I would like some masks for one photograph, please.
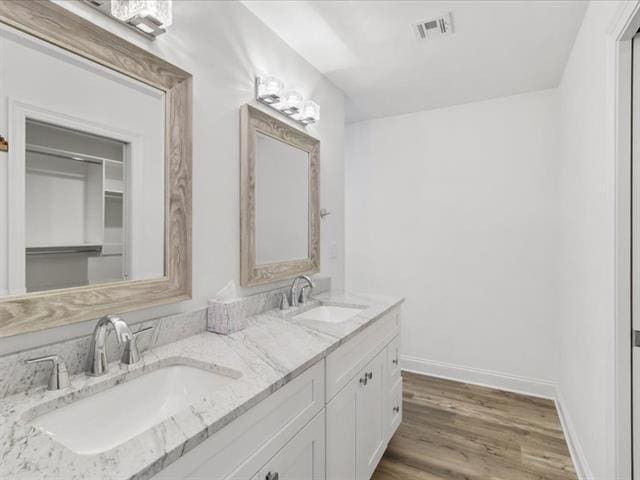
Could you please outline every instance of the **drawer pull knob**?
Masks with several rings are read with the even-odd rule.
[[[272,473],[270,472],[266,475],[265,480],[277,480],[279,479],[279,475],[278,472]]]
[[[365,376],[360,378],[359,381],[361,385],[366,386],[367,384],[367,375],[365,372]]]
[[[371,372],[369,372],[365,374],[365,377],[369,379],[370,381],[373,377],[373,373]]]
[[[392,362],[394,365],[398,365],[398,359],[396,358],[397,359],[393,359]]]
[[[393,406],[393,412],[395,413],[399,413],[400,409],[400,407],[399,406],[395,406],[394,408]]]

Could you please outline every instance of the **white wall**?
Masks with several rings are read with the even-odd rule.
[[[559,166],[559,252],[556,273],[558,280],[558,328],[560,359],[557,370],[559,399],[568,424],[578,459],[586,478],[614,479],[614,354],[614,214],[615,202],[614,191],[615,169],[614,160],[607,150],[607,132],[612,121],[607,110],[608,75],[613,73],[607,58],[606,32],[621,2],[591,2],[577,37],[560,85],[561,151]]]
[[[533,93],[348,125],[346,159],[347,191],[347,283],[348,289],[405,295],[403,338],[404,366],[427,373],[444,375],[552,396],[556,361],[554,297],[554,203],[557,154],[557,91],[549,90]]]
[[[344,166],[343,162],[344,94],[282,41],[239,2],[210,2],[182,0],[174,3],[174,23],[166,34],[151,42],[79,2],[63,1],[64,6],[91,19],[100,25],[159,55],[194,75],[193,212],[193,301],[125,315],[132,322],[159,315],[205,307],[207,300],[229,280],[239,280],[239,110],[241,105],[253,100],[254,76],[259,73],[274,73],[321,105],[322,120],[307,130],[321,140],[321,205],[333,213],[322,222],[321,253],[322,274],[332,276],[335,287],[342,288],[344,280]],[[0,342],[0,354],[90,332],[93,322],[5,339]],[[338,258],[329,258],[330,248],[335,243]]]
[[[615,248],[615,166],[611,151],[611,42],[607,35],[623,1],[591,1],[558,89],[350,125],[347,130],[347,287],[406,295],[404,341],[405,365],[419,370],[503,386],[545,391],[525,379],[534,377],[555,388],[564,424],[581,479],[616,479],[615,460]],[[494,377],[483,369],[508,375]]]

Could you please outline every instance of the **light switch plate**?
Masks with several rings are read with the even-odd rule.
[[[338,257],[338,246],[336,242],[332,242],[330,246],[330,250],[329,253],[330,259],[337,259]]]

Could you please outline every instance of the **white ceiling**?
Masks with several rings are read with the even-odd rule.
[[[244,0],[244,4],[288,44],[341,88],[347,94],[347,120],[352,121],[436,108],[554,87],[558,84],[588,3],[580,0],[490,1],[332,1],[328,0],[288,1]],[[410,25],[451,11],[454,34],[422,42],[417,40]]]

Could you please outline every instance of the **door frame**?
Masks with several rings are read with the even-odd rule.
[[[614,391],[613,433],[615,441],[613,457],[616,478],[631,478],[633,453],[632,441],[631,349],[632,311],[631,256],[631,139],[632,125],[631,119],[632,83],[632,39],[640,27],[640,0],[622,3],[607,30],[607,112],[608,116],[607,151],[614,157],[615,179],[615,202],[614,253],[615,257],[614,300],[615,304],[613,338],[614,361],[613,365]]]

